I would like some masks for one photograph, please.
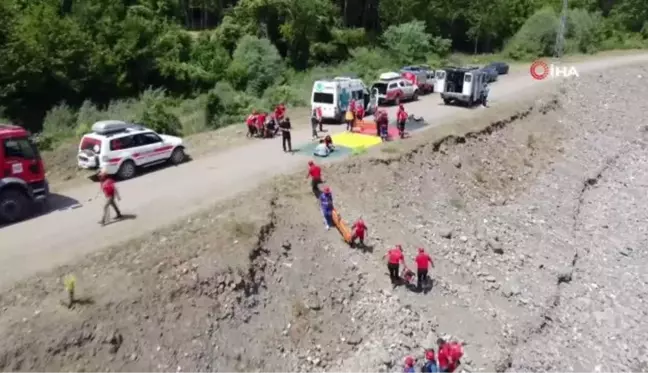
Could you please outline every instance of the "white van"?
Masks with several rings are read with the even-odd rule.
[[[355,99],[357,103],[362,103],[368,115],[372,109],[369,92],[362,80],[354,77],[341,76],[331,79],[315,81],[312,90],[311,101],[312,111],[319,107],[322,109],[322,115],[324,119],[333,120],[337,123],[343,122],[344,117],[351,99]]]
[[[487,73],[481,69],[469,68],[445,68],[441,82],[442,86],[441,97],[446,105],[455,104],[461,104],[470,106],[482,102],[484,89],[487,82]]]

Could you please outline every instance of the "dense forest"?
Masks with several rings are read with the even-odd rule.
[[[502,58],[523,59],[553,54],[563,0],[142,0],[1,0],[0,9],[0,116],[36,131],[69,133],[102,116],[117,115],[143,118],[170,132],[191,132],[227,124],[252,107],[266,106],[281,101],[294,105],[304,104],[307,99],[302,88],[311,84],[315,75],[346,68],[369,79],[381,69],[414,62],[441,63],[451,52],[478,53],[499,53]],[[648,36],[648,0],[569,0],[565,52],[590,53],[600,49],[643,47]]]

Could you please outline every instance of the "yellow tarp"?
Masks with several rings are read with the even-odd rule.
[[[354,149],[362,148],[366,148],[377,145],[382,143],[381,137],[352,133],[348,132],[344,132],[332,136],[332,138],[334,145],[338,145]]]

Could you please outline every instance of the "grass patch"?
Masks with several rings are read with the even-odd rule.
[[[400,152],[400,149],[393,145],[389,145],[389,146],[382,147],[381,150],[384,153],[391,154],[395,154]]]
[[[359,148],[354,148],[352,151],[352,156],[358,156],[366,153],[367,152],[367,148],[365,147],[357,147]]]
[[[483,171],[479,169],[473,171],[473,176],[475,180],[479,183],[485,183],[485,177]]]
[[[535,149],[535,148],[537,141],[537,140],[534,134],[529,134],[527,137],[526,144],[529,149]]]
[[[309,312],[310,311],[306,305],[301,301],[295,300],[297,301],[294,301],[292,306],[293,318],[298,319],[306,316]]]
[[[451,206],[458,210],[463,210],[466,206],[464,201],[461,197],[457,196],[455,196],[450,198],[449,202]]]

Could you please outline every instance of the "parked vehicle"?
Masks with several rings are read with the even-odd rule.
[[[485,86],[487,83],[487,78],[486,74],[483,70],[470,68],[445,68],[442,80],[436,82],[442,86],[442,90],[441,97],[446,105],[455,104],[462,104],[470,106],[481,102]]]
[[[487,81],[489,83],[497,81],[498,79],[499,74],[497,70],[494,66],[490,66],[485,66],[485,67],[481,69],[486,73]]]
[[[431,92],[435,92],[435,84],[436,80],[435,75],[435,71],[428,65],[420,65],[421,68],[426,71],[426,75],[427,77],[426,82],[431,88]]]
[[[419,95],[419,87],[402,78],[400,74],[393,72],[380,74],[379,80],[371,86],[372,96],[376,97],[378,104],[398,104],[402,101],[409,100],[417,100]]]
[[[20,126],[0,124],[0,221],[7,223],[19,221],[29,216],[34,210],[37,203],[45,203],[49,194],[49,187],[45,175],[44,165],[37,147],[30,138],[30,133]]]
[[[108,174],[115,175],[121,179],[130,179],[136,175],[139,167],[146,167],[166,162],[174,164],[180,164],[186,159],[185,146],[181,138],[173,136],[158,134],[154,131],[141,125],[117,120],[108,120],[95,123],[92,127],[92,132],[83,136],[79,145],[78,156],[78,164],[80,168],[93,170],[102,169]]]
[[[429,93],[434,91],[434,85],[428,83],[428,70],[425,69],[419,66],[406,66],[401,69],[401,75],[402,77],[418,87],[421,93]]]
[[[509,70],[509,66],[507,63],[503,62],[493,62],[486,66],[487,67],[494,67],[497,71],[499,75],[504,75],[508,74]]]
[[[322,108],[322,117],[327,120],[333,120],[337,123],[343,123],[344,115],[352,98],[364,104],[365,110],[368,114],[372,112],[374,108],[371,101],[371,96],[366,86],[362,80],[354,76],[339,76],[332,79],[319,80],[314,82],[311,97],[311,105],[313,110],[317,107]]]

